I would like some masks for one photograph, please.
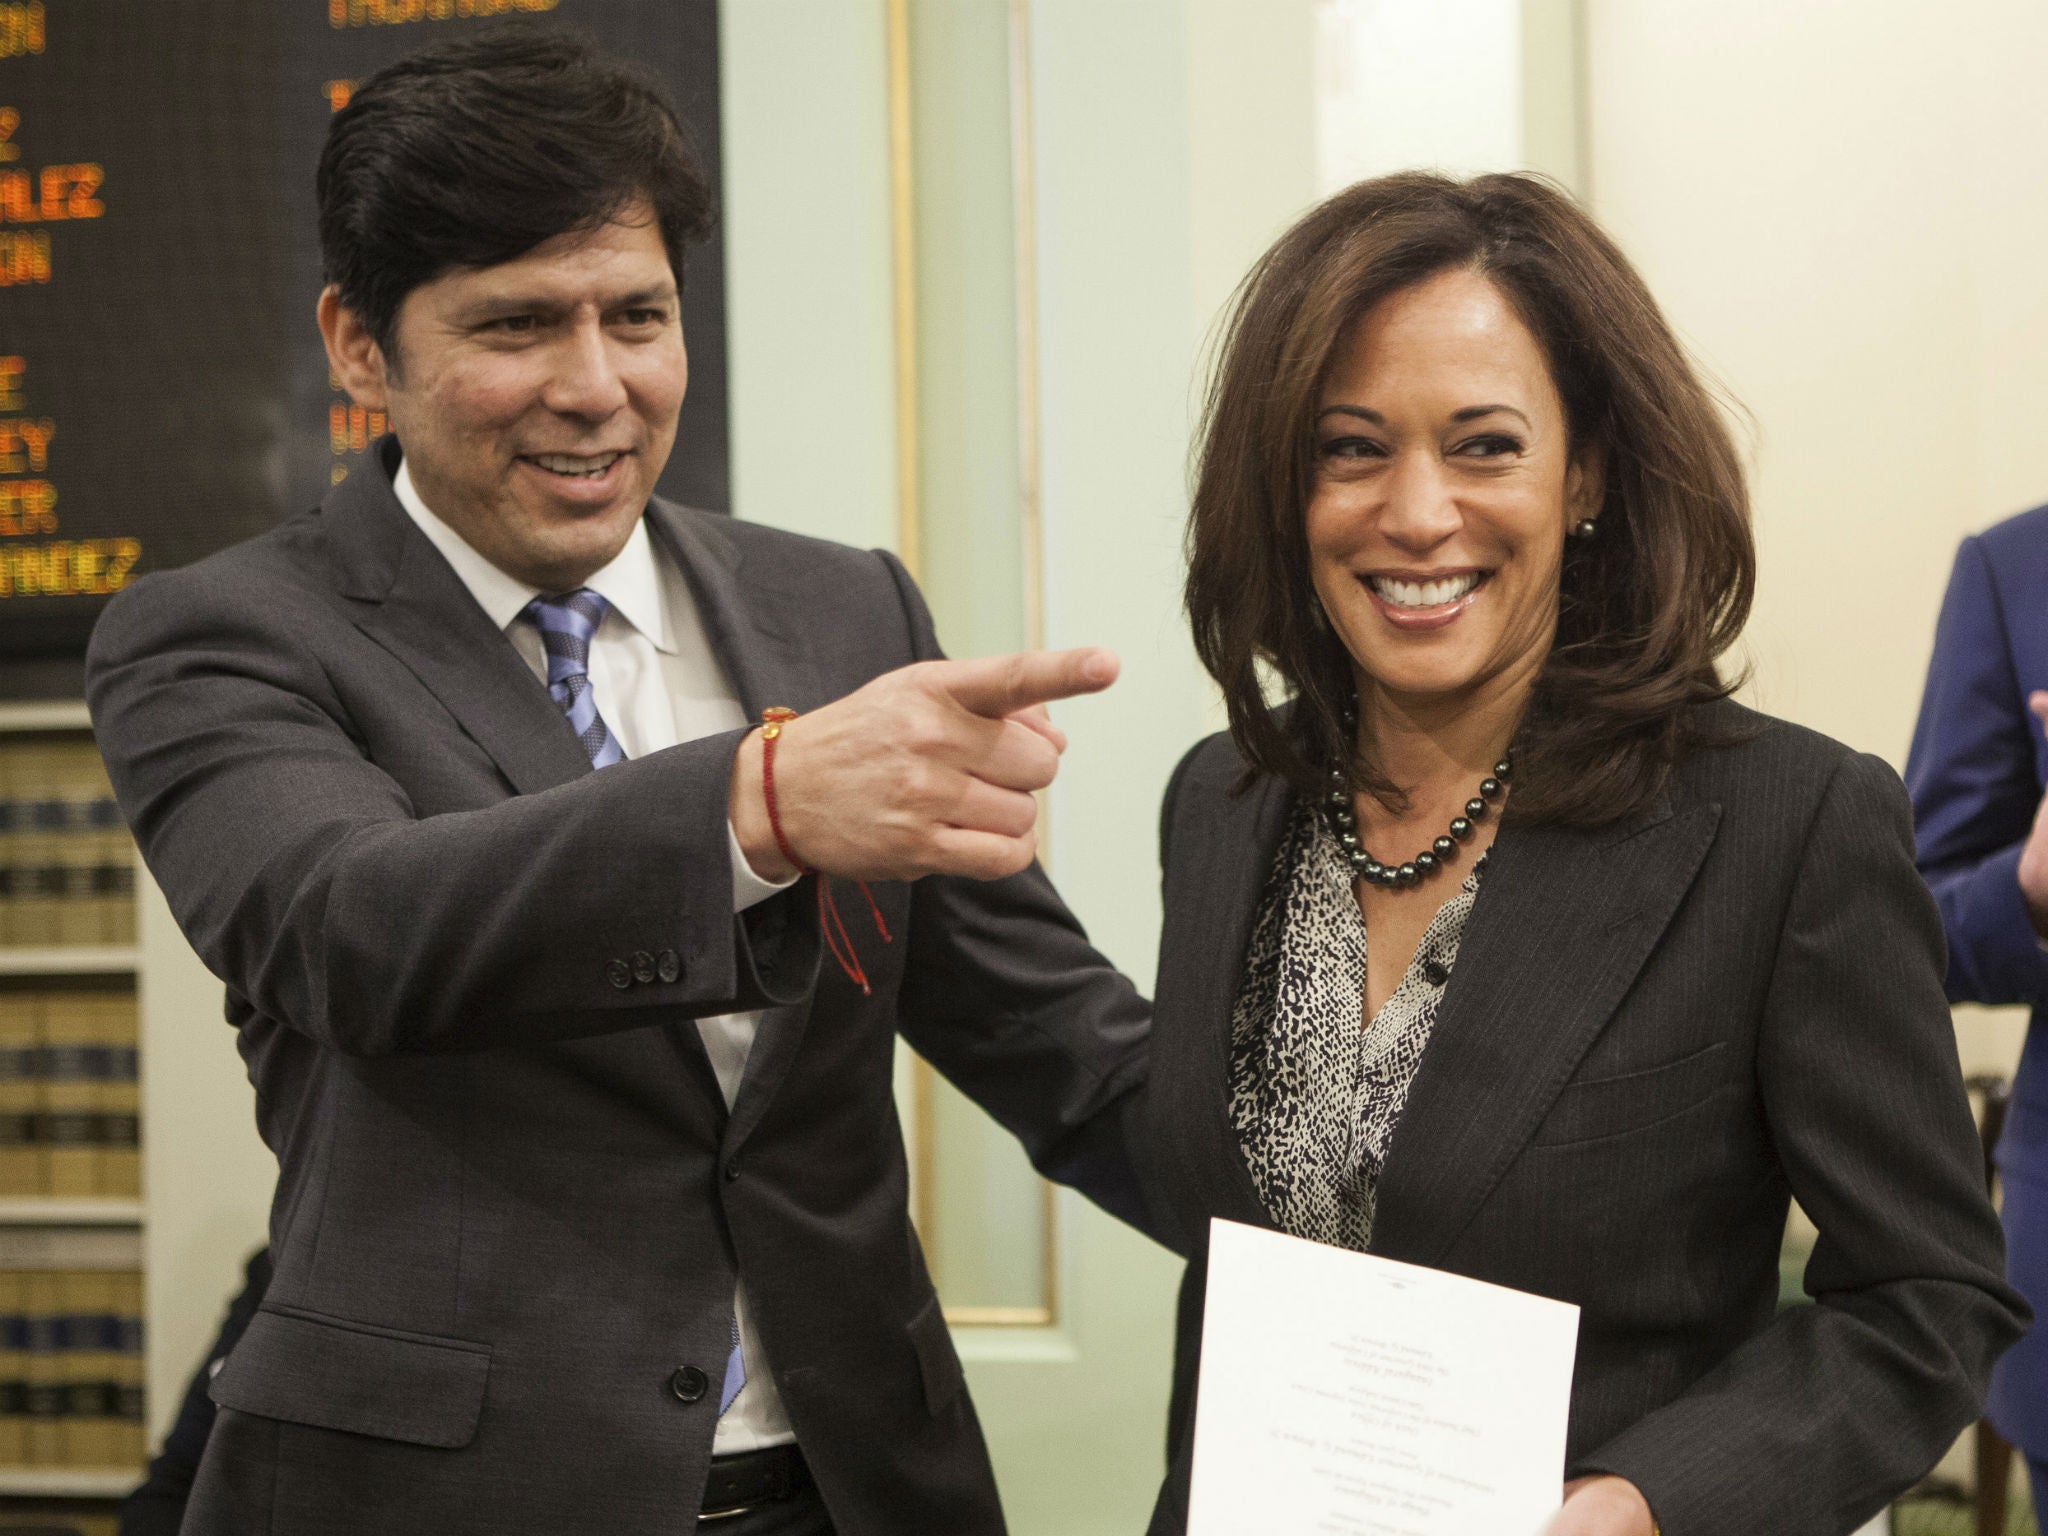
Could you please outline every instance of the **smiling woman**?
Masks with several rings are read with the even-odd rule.
[[[1457,688],[1502,701],[1524,692],[1546,658],[1556,615],[1565,527],[1597,511],[1597,458],[1589,445],[1575,447],[1541,350],[1494,283],[1471,269],[1452,269],[1386,300],[1354,324],[1332,364],[1317,422],[1317,480],[1304,520],[1311,580],[1323,613],[1361,673],[1390,703]]]
[[[1190,534],[1189,610],[1200,655],[1223,687],[1232,725],[1259,764],[1306,788],[1336,755],[1361,787],[1388,792],[1371,739],[1348,728],[1355,668],[1310,597],[1333,600],[1307,545],[1320,527],[1340,537],[1341,513],[1398,491],[1401,518],[1433,517],[1414,478],[1423,433],[1463,490],[1440,486],[1439,507],[1461,500],[1548,497],[1555,571],[1515,570],[1517,590],[1553,592],[1540,626],[1546,654],[1519,656],[1536,695],[1518,729],[1530,745],[1516,789],[1519,805],[1567,820],[1603,821],[1649,800],[1704,703],[1731,691],[1714,667],[1746,621],[1755,577],[1747,494],[1737,457],[1709,393],[1686,362],[1643,284],[1611,241],[1560,191],[1532,177],[1483,177],[1461,188],[1434,177],[1405,174],[1359,184],[1315,209],[1266,254],[1243,288],[1208,409]],[[1267,661],[1297,693],[1300,706],[1283,719],[1269,715],[1258,677]],[[1387,576],[1456,574],[1433,543],[1424,558],[1383,553]],[[1357,389],[1368,383],[1410,411],[1396,424]],[[1590,518],[1600,535],[1565,546],[1567,529]]]
[[[1755,575],[1746,490],[1725,426],[1637,275],[1571,199],[1536,179],[1406,175],[1358,184],[1310,213],[1259,262],[1241,293],[1212,392],[1190,527],[1187,601],[1198,649],[1227,698],[1231,731],[1196,745],[1173,778],[1162,821],[1165,907],[1145,1131],[1158,1206],[1179,1221],[1191,1253],[1176,1354],[1174,1463],[1152,1526],[1162,1536],[1183,1526],[1209,1218],[1256,1223],[1569,1301],[1581,1314],[1562,1505],[1548,1536],[1846,1536],[1931,1465],[1979,1410],[1991,1361],[2018,1331],[1943,999],[1940,925],[1914,869],[1905,795],[1883,763],[1734,705],[1715,662],[1740,632]],[[1778,1242],[1792,1197],[1818,1222],[1806,1308],[1776,1316]]]

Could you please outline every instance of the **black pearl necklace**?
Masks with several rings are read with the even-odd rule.
[[[1325,812],[1356,878],[1384,888],[1409,888],[1451,863],[1460,845],[1470,839],[1492,803],[1502,795],[1513,770],[1511,756],[1505,753],[1464,806],[1464,813],[1450,820],[1446,835],[1439,835],[1428,848],[1401,865],[1379,862],[1363,847],[1358,832],[1347,775],[1340,769],[1332,769]]]

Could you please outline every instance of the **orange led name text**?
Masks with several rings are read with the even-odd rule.
[[[330,445],[333,453],[364,452],[370,441],[383,435],[389,425],[385,413],[336,402],[330,405]]]
[[[33,284],[47,284],[51,279],[51,246],[49,234],[44,231],[0,230],[0,288]]]
[[[0,475],[14,475],[29,472],[41,473],[47,469],[49,460],[49,446],[55,435],[57,425],[49,417],[38,420],[26,419],[0,420]]]
[[[55,541],[37,545],[0,544],[0,598],[50,596],[105,595],[124,588],[143,550],[140,542],[132,538]]]
[[[38,3],[0,3],[0,59],[44,53],[46,42],[46,24],[45,5]]]
[[[560,0],[327,0],[329,25],[336,29],[397,25],[473,17],[493,17],[516,13],[539,13],[553,10]]]
[[[0,223],[24,224],[101,218],[105,213],[105,205],[97,195],[104,183],[104,169],[98,164],[49,165],[36,172],[25,170],[0,170]]]
[[[29,479],[25,480],[0,480],[0,537],[23,537],[56,532],[58,524],[55,512],[58,490],[47,480]]]

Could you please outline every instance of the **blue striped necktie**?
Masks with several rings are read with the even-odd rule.
[[[738,1320],[736,1312],[730,1329],[732,1341],[721,1388],[719,1410],[721,1416],[728,1410],[746,1382],[747,1375],[739,1334]]]
[[[548,690],[564,712],[596,769],[622,761],[626,755],[600,715],[587,670],[591,641],[609,609],[606,599],[586,587],[553,597],[535,597],[519,615],[538,629],[546,652]]]
[[[520,617],[533,624],[541,635],[548,663],[548,687],[584,747],[595,769],[623,761],[625,754],[599,713],[588,674],[589,646],[610,607],[605,598],[586,587],[554,597],[535,597],[522,611]],[[732,1323],[732,1342],[721,1386],[719,1410],[722,1415],[730,1406],[747,1380],[736,1315]]]

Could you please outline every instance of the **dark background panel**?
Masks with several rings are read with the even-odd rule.
[[[277,69],[267,23],[271,0],[199,0],[175,6],[134,5],[118,0],[48,0],[43,54],[0,60],[0,104],[20,112],[19,158],[0,167],[37,177],[47,164],[92,163],[104,168],[101,218],[0,226],[0,232],[47,235],[51,248],[50,282],[0,286],[0,353],[26,359],[24,416],[56,423],[47,477],[57,488],[56,531],[6,544],[137,539],[144,569],[179,564],[271,524],[279,504],[282,340],[273,328],[278,167],[268,114],[250,111],[248,83]],[[103,599],[90,596],[0,598],[0,656],[76,653]]]
[[[102,218],[1,227],[50,237],[51,281],[0,285],[0,355],[26,358],[25,400],[0,414],[0,446],[9,416],[56,423],[46,474],[58,492],[55,532],[0,534],[0,575],[12,546],[139,541],[135,574],[187,563],[315,504],[337,476],[364,462],[346,441],[337,453],[330,408],[337,404],[312,318],[320,281],[312,172],[331,111],[327,82],[359,79],[404,53],[467,30],[521,21],[462,17],[334,27],[329,0],[46,0],[43,51],[0,58],[0,106],[20,112],[19,160],[0,162],[0,172],[82,162],[104,167]],[[558,0],[542,21],[572,26],[657,75],[676,97],[715,185],[720,165],[716,0]],[[692,252],[683,301],[692,383],[662,493],[722,512],[729,507],[722,253],[716,240]],[[0,697],[76,695],[79,657],[104,596],[0,596]],[[343,21],[454,10],[435,0],[342,0]]]

